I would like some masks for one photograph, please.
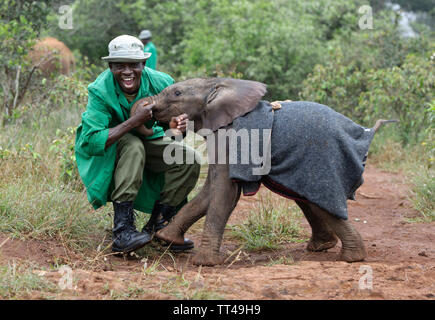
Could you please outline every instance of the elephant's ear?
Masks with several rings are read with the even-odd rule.
[[[262,83],[248,80],[228,79],[219,79],[211,89],[206,101],[205,108],[202,117],[202,127],[210,129],[214,131],[233,122],[235,118],[242,116],[254,109],[266,92],[266,85]]]

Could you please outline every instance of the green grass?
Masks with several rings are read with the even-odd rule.
[[[289,202],[283,201],[279,204],[275,204],[268,198],[263,198],[255,210],[251,211],[247,221],[241,224],[230,226],[233,236],[242,241],[246,250],[257,251],[267,249],[278,249],[283,243],[304,241],[301,237],[302,230],[299,223],[299,219],[301,215],[298,208],[294,206],[289,206]]]
[[[178,274],[177,276],[170,278],[167,282],[162,284],[160,291],[163,293],[168,294],[172,296],[177,299],[186,300],[220,300],[224,299],[224,295],[211,289],[204,283],[200,281],[190,281],[185,278],[183,274]]]
[[[90,249],[95,250],[100,243],[107,235],[107,229],[111,230],[112,218],[108,213],[112,211],[110,206],[94,211],[87,200],[86,193],[81,187],[81,181],[76,179],[65,181],[61,179],[62,171],[58,155],[50,151],[51,142],[56,138],[56,131],[52,122],[59,120],[57,115],[44,121],[51,124],[38,131],[36,136],[32,128],[24,126],[18,131],[18,125],[6,126],[0,135],[0,142],[7,147],[10,152],[7,156],[0,159],[0,232],[8,233],[17,238],[32,238],[41,240],[54,239],[68,248],[80,252],[84,252]],[[11,138],[15,135],[15,139]]]
[[[369,155],[369,163],[374,163],[377,167],[390,172],[399,173],[404,176],[411,189],[409,199],[413,205],[414,209],[417,210],[420,216],[416,218],[407,219],[407,221],[431,222],[435,220],[435,185],[434,158],[433,154],[434,150],[430,148],[426,142],[412,146],[403,146],[399,141],[398,134],[394,132],[394,128],[389,129],[387,126],[376,135],[371,147]]]
[[[106,228],[111,228],[111,217],[102,210],[94,212],[87,203],[85,194],[73,191],[52,183],[40,183],[27,176],[16,182],[11,182],[0,187],[1,192],[0,199],[0,232],[10,233],[15,237],[20,238],[29,237],[39,239],[62,239],[68,246],[77,250],[88,249],[95,246],[96,240],[104,237]]]
[[[413,181],[412,179],[413,185],[412,196],[411,200],[413,204],[415,209],[420,213],[422,219],[417,219],[426,222],[431,222],[435,221],[435,175],[433,170],[423,170],[420,174],[414,176]]]
[[[284,265],[291,265],[295,264],[293,257],[292,257],[283,256],[276,259],[271,259],[269,263],[267,263],[267,266],[271,266],[283,264]]]
[[[44,293],[54,293],[58,290],[56,286],[48,280],[34,273],[34,267],[26,267],[18,265],[14,262],[10,262],[4,266],[0,266],[0,297],[6,299],[20,299],[25,298],[33,292]]]

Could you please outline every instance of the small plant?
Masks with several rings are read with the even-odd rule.
[[[240,225],[230,226],[235,237],[243,241],[247,250],[277,249],[281,244],[289,242],[297,242],[302,240],[299,237],[301,233],[301,229],[298,220],[298,214],[289,207],[284,205],[274,206],[270,199],[261,200],[255,211],[251,212],[247,221]]]
[[[421,170],[416,171],[417,173],[413,180],[414,187],[413,190],[413,199],[412,199],[414,206],[423,216],[423,221],[435,221],[435,176],[433,168],[433,164],[435,161],[435,101],[434,99],[427,110],[430,123],[426,130],[426,138],[422,145],[424,148],[425,159],[422,161],[424,166]]]
[[[427,116],[429,121],[429,125],[425,131],[425,136],[426,136],[425,140],[421,143],[425,150],[425,154],[427,155],[426,159],[426,164],[428,168],[432,168],[435,161],[435,99],[428,105],[427,112]]]
[[[49,151],[55,153],[61,170],[60,175],[60,179],[63,183],[74,182],[80,182],[81,180],[78,172],[74,150],[75,142],[75,134],[76,128],[70,127],[64,132],[58,129],[56,132],[57,139],[53,140],[52,144],[49,149]],[[83,187],[81,183],[77,183],[76,185],[81,186],[81,190]]]
[[[6,159],[11,155],[11,151],[5,148],[4,150],[4,148],[0,146],[0,159]]]
[[[295,263],[295,262],[292,256],[286,257],[288,256],[282,256],[275,260],[271,259],[267,266],[272,266],[281,264],[286,265],[291,265]]]

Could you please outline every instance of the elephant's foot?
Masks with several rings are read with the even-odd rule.
[[[194,265],[213,266],[224,263],[226,257],[222,254],[208,251],[198,251],[200,252],[196,253],[192,260],[192,261]]]
[[[180,232],[172,232],[172,231],[169,226],[166,227],[156,232],[155,237],[164,241],[168,243],[172,243],[174,245],[184,245],[185,243],[184,235],[179,233]]]
[[[336,259],[340,261],[345,261],[350,263],[353,262],[363,261],[367,256],[367,253],[364,245],[361,240],[361,244],[359,246],[350,248],[342,247],[341,251]]]
[[[352,262],[362,261],[367,257],[367,253],[361,236],[358,232],[352,225],[350,221],[339,218],[322,209],[314,204],[310,204],[310,208],[317,214],[317,216],[321,217],[327,226],[332,232],[328,234],[333,234],[337,236],[340,240],[342,244],[342,248],[340,253],[337,258],[337,260]]]
[[[317,252],[326,250],[335,247],[338,241],[338,238],[334,235],[330,235],[329,237],[321,238],[317,238],[311,237],[311,238],[307,245],[306,249],[309,251]]]

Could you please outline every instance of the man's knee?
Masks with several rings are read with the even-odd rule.
[[[131,157],[137,160],[141,159],[145,160],[145,149],[143,143],[141,139],[131,134],[125,134],[126,138],[121,140],[118,146],[118,152],[120,156],[126,156]]]
[[[127,151],[128,152],[130,156],[134,157],[136,159],[145,159],[145,149],[143,143],[140,139],[136,137],[137,138],[133,140],[128,144]]]

